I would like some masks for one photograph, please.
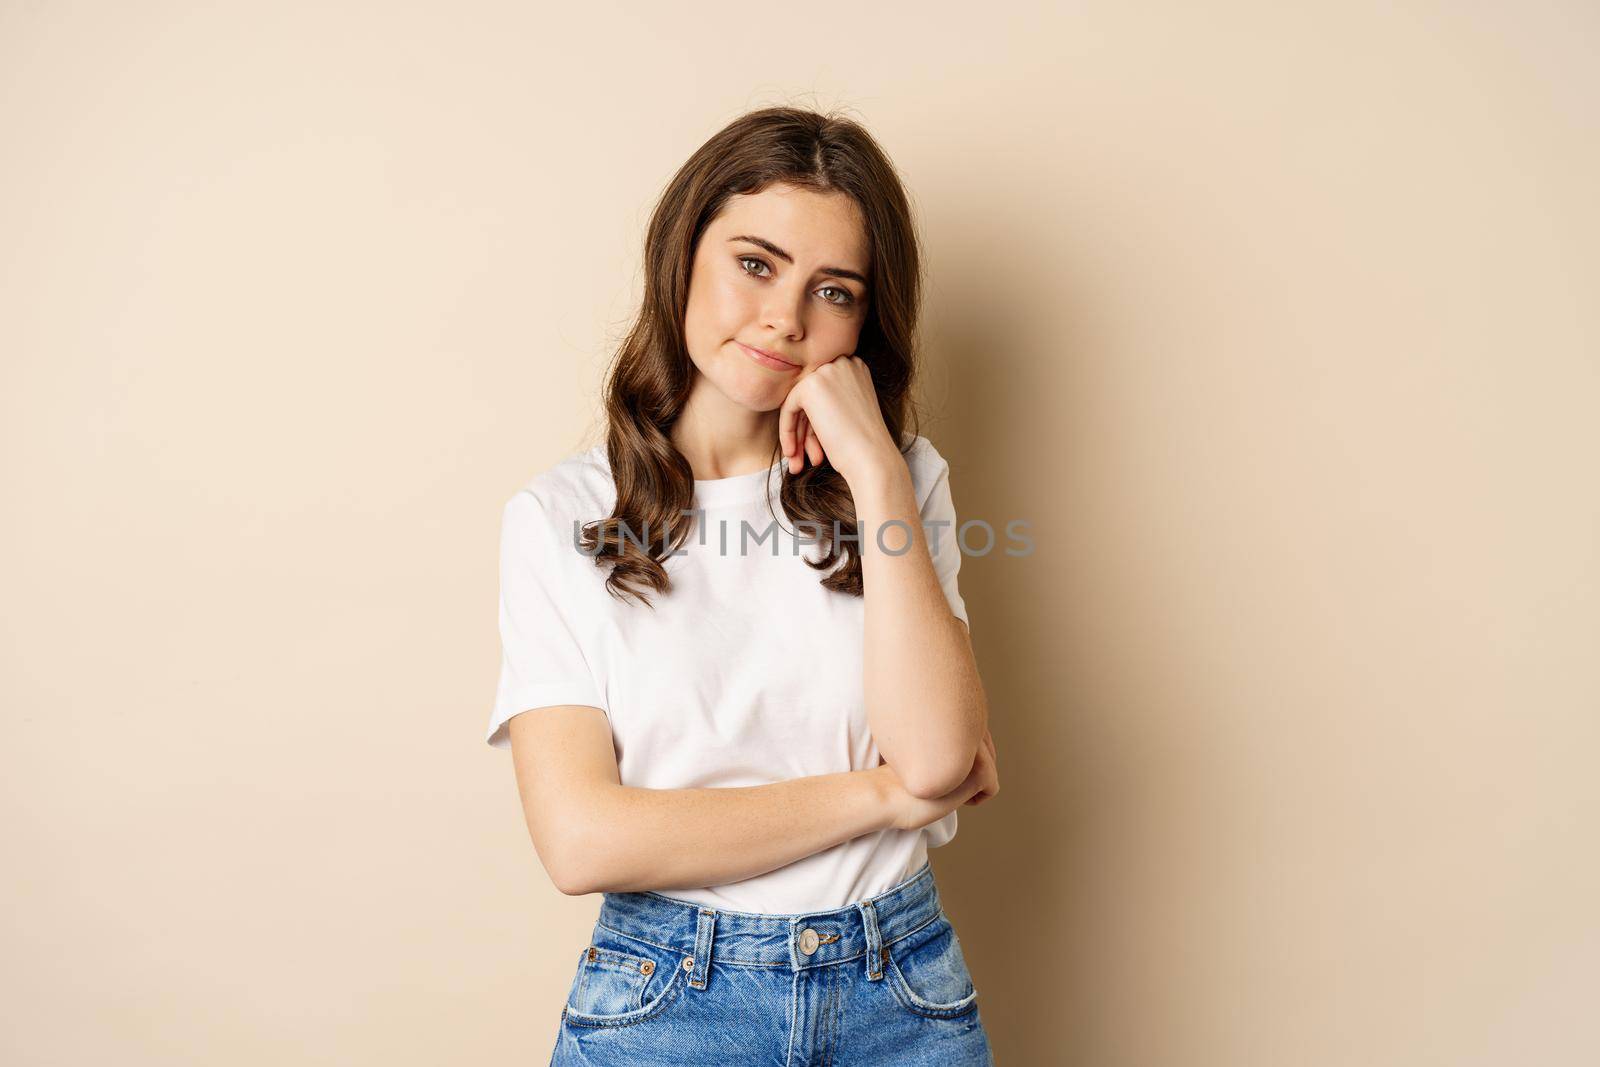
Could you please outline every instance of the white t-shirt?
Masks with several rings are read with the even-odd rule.
[[[532,478],[505,504],[501,539],[499,624],[504,657],[487,738],[492,746],[510,748],[506,720],[527,710],[566,704],[594,706],[607,713],[623,786],[669,789],[746,786],[878,766],[879,752],[865,713],[863,667],[864,599],[827,590],[804,558],[820,558],[805,526],[797,530],[777,498],[784,468],[694,483],[695,505],[704,513],[677,555],[663,561],[673,586],[667,594],[649,591],[655,609],[613,597],[603,586],[609,571],[579,549],[573,527],[610,515],[616,496],[604,445],[597,445]],[[725,910],[792,913],[835,909],[894,887],[922,867],[928,848],[944,845],[956,834],[955,811],[923,829],[871,832],[769,872],[729,884],[663,892]],[[960,556],[947,463],[926,438],[916,435],[906,457],[935,570],[953,614],[968,619],[956,582]],[[904,531],[887,530],[882,537],[892,551],[904,544]]]

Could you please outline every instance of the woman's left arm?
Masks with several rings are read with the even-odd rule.
[[[792,388],[778,412],[780,443],[792,474],[827,457],[850,486],[860,530],[864,593],[864,696],[868,722],[880,752],[909,792],[923,799],[937,798],[960,786],[975,764],[979,746],[986,743],[988,708],[966,626],[952,611],[931,560],[908,463],[896,446],[885,423],[867,363],[853,355],[843,355],[806,372]]]
[[[936,574],[921,521],[910,472],[904,457],[897,452],[887,455],[850,483],[860,527],[864,593],[864,653],[865,705],[870,726],[884,760],[895,768],[907,790],[924,799],[940,796],[959,786],[971,769],[988,725],[987,703],[966,624],[953,613]],[[956,537],[955,529],[942,529],[938,536]]]

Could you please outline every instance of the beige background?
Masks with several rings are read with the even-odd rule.
[[[1032,521],[1036,555],[968,559],[961,578],[993,711],[1005,792],[933,857],[1001,1063],[1176,1067],[1581,1064],[1600,1058],[1596,746],[1600,744],[1597,265],[1597,16],[1592,5],[1187,4],[747,6],[268,3],[247,4],[0,3],[0,324],[6,626],[0,1060],[10,1064],[543,1064],[598,897],[564,898],[549,885],[523,829],[509,759],[481,741],[498,665],[495,559],[500,505],[529,476],[594,438],[600,373],[634,303],[642,228],[658,189],[695,146],[745,108],[779,102],[848,107],[878,134],[913,188],[930,267],[926,431],[950,459],[961,516]]]

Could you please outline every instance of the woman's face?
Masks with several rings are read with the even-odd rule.
[[[735,404],[756,412],[775,411],[804,372],[853,352],[866,315],[870,269],[864,223],[857,203],[844,193],[821,193],[776,183],[755,194],[733,196],[701,236],[694,255],[686,313],[685,338],[690,357],[703,379]],[[751,349],[761,349],[786,362],[778,366],[759,358]]]

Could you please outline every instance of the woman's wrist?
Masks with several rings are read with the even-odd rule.
[[[876,815],[875,824],[879,830],[896,828],[897,816],[896,789],[898,785],[898,779],[893,770],[886,764],[881,764],[864,772],[873,797],[874,810]]]
[[[847,476],[846,481],[853,497],[876,501],[891,500],[903,491],[911,491],[913,484],[908,464],[902,455],[891,451],[884,459],[855,474],[854,480]]]

